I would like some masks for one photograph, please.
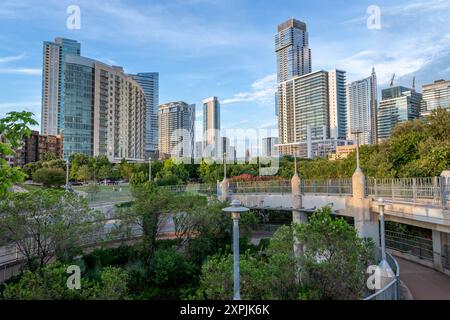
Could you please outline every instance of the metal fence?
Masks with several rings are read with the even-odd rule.
[[[230,191],[235,194],[258,193],[291,193],[291,180],[272,180],[270,181],[260,181],[238,182],[230,182],[229,187]]]
[[[443,177],[433,177],[429,178],[409,178],[387,179],[383,179],[367,178],[367,192],[369,196],[382,197],[386,200],[390,200],[393,202],[397,202],[420,203],[448,207],[449,203],[449,188],[447,179]]]
[[[442,263],[444,268],[450,270],[450,245],[445,245],[443,246],[442,259]]]
[[[380,290],[369,296],[363,300],[401,300],[400,293],[400,268],[395,258],[390,254],[386,252],[386,260],[393,272],[395,276],[390,283]]]
[[[433,261],[433,248],[432,239],[397,232],[386,230],[385,235],[386,243],[386,247],[404,253],[417,257],[424,260]]]
[[[352,195],[352,179],[332,179],[330,180],[301,180],[301,192],[304,193],[324,194],[331,195]]]
[[[168,191],[176,193],[194,193],[206,195],[212,195],[217,194],[217,185],[215,184],[189,184],[185,185],[178,185],[166,186],[160,187]]]
[[[305,193],[323,194],[332,195],[350,195],[352,192],[352,183],[351,179],[318,180],[302,180],[300,182],[300,192]],[[273,180],[271,181],[262,181],[240,182],[234,182],[230,183],[230,191],[235,194],[258,193],[292,193],[291,180]]]

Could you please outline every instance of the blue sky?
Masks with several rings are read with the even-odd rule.
[[[412,76],[416,75],[418,85],[442,78],[450,79],[450,0],[389,1],[385,0],[313,0],[166,0],[162,1],[124,0],[69,0],[1,0],[0,8],[0,115],[9,111],[25,109],[33,111],[40,121],[41,88],[42,42],[60,36],[79,40],[82,45],[82,55],[108,63],[123,66],[127,72],[145,72],[156,71],[160,73],[160,103],[177,100],[197,104],[197,128],[201,127],[201,100],[215,94],[222,102],[222,128],[276,128],[274,105],[276,62],[273,39],[278,24],[291,17],[307,22],[309,31],[313,70],[340,68],[348,72],[347,80],[355,80],[369,75],[373,64],[378,72],[380,88],[385,87],[394,71],[398,76],[397,84],[411,85]],[[81,30],[66,29],[67,7],[74,4],[81,8]],[[367,29],[367,7],[377,4],[381,9],[381,30]]]

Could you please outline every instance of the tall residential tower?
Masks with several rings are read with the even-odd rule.
[[[377,81],[375,71],[373,68],[372,73],[370,77],[361,80],[355,81],[347,85],[347,107],[348,127],[347,136],[350,140],[354,138],[351,132],[360,131],[361,133],[359,140],[360,144],[364,145],[377,143],[377,117],[378,113],[377,90]]]
[[[147,73],[139,73],[134,75],[130,75],[142,88],[144,91],[146,103],[146,117],[145,140],[145,158],[157,158],[158,138],[158,117],[159,95],[159,74],[155,72]]]
[[[204,141],[203,152],[207,157],[219,157],[222,155],[218,154],[221,150],[220,146],[220,105],[219,101],[217,97],[211,97],[203,100],[203,137]]]
[[[41,134],[48,135],[55,135],[59,134],[64,122],[63,111],[64,113],[64,88],[65,60],[67,54],[76,55],[80,56],[80,43],[74,40],[57,37],[54,42],[45,41],[43,45],[43,59],[42,82],[41,126]]]
[[[160,159],[170,156],[182,158],[194,158],[194,152],[195,146],[194,141],[195,109],[195,104],[190,105],[182,101],[177,102],[170,102],[159,106],[158,124],[159,130],[159,147],[158,145]]]
[[[296,138],[296,115],[294,101],[294,83],[291,81],[295,78],[311,73],[311,52],[309,44],[307,28],[305,23],[294,19],[290,19],[279,25],[275,37],[275,51],[277,58],[277,70],[278,88],[276,96],[277,100],[276,105],[276,112],[278,116],[279,140],[279,144],[287,144],[295,142]],[[283,154],[283,148],[279,151]]]

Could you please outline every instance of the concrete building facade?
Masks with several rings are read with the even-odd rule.
[[[182,101],[165,103],[159,106],[158,124],[159,130],[159,140],[158,149],[160,154],[160,158],[164,158],[170,156],[181,158],[194,158],[194,140],[195,112],[195,104],[189,104]]]

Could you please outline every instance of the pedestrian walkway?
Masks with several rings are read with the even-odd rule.
[[[415,300],[450,300],[450,277],[444,274],[427,267],[396,257],[400,267],[400,278],[410,290],[412,295]]]

